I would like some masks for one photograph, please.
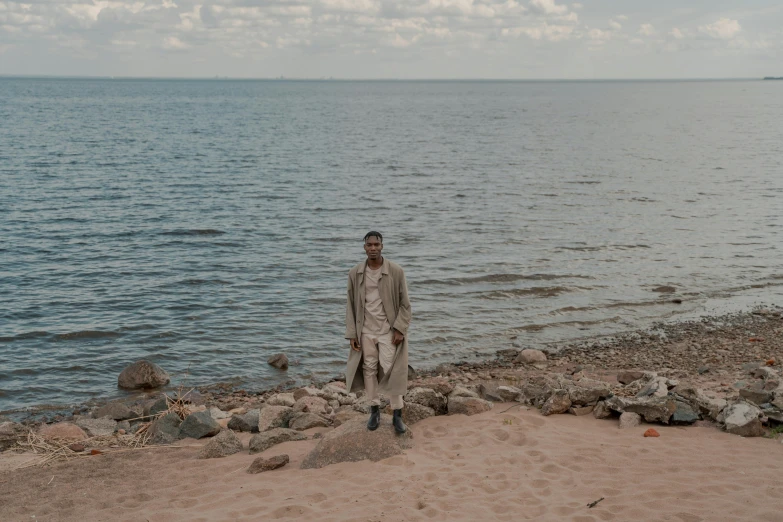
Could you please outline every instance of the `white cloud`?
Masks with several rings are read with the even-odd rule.
[[[170,50],[185,50],[190,48],[189,45],[181,41],[178,37],[174,36],[168,36],[163,41],[163,48]]]
[[[677,28],[673,28],[669,33],[670,36],[675,39],[679,40],[684,38],[685,36],[681,30]]]
[[[539,13],[550,15],[562,15],[568,13],[568,7],[564,5],[557,5],[554,0],[531,0],[530,5],[532,10]]]
[[[732,39],[742,30],[738,20],[725,18],[722,18],[711,24],[699,26],[698,31],[713,38],[727,40]]]
[[[609,27],[612,29],[616,30],[620,30],[622,27],[622,25],[618,22],[614,20],[610,20],[609,23]]]
[[[654,27],[650,24],[642,24],[639,29],[638,33],[644,36],[652,36],[656,34],[656,31]]]

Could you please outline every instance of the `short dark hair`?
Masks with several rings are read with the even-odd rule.
[[[381,243],[383,243],[383,238],[382,234],[376,231],[369,231],[364,237],[363,241],[366,242],[368,238],[372,237],[374,236],[378,238]]]

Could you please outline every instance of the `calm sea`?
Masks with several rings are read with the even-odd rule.
[[[193,385],[227,381],[252,390],[294,380],[338,375],[348,350],[343,338],[346,274],[363,256],[361,237],[372,228],[385,234],[385,255],[405,267],[412,298],[411,364],[422,367],[509,347],[514,335],[526,346],[617,332],[702,309],[715,299],[776,300],[783,289],[783,82],[356,82],[0,79],[0,411],[117,395],[116,376],[129,362],[146,357]],[[284,375],[265,364],[270,353],[285,352],[296,364]],[[675,287],[675,294],[654,291],[663,284]]]

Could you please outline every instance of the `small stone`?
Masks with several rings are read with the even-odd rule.
[[[676,409],[670,420],[672,424],[679,425],[687,425],[695,423],[700,418],[697,412],[687,403],[680,401],[676,401]]]
[[[180,427],[180,438],[188,437],[198,439],[205,437],[217,435],[221,430],[221,426],[212,417],[208,411],[200,411],[192,414],[185,418]]]
[[[81,418],[76,420],[75,424],[84,430],[89,437],[93,437],[111,435],[115,432],[118,423],[112,419],[108,418],[90,419],[92,418]]]
[[[643,378],[645,374],[641,371],[625,371],[617,374],[617,380],[622,384],[629,384],[633,382]]]
[[[511,386],[498,386],[496,391],[499,396],[506,402],[512,402],[519,401],[522,391],[518,388]]]
[[[612,416],[611,410],[607,407],[605,401],[599,401],[594,408],[592,413],[593,413],[594,418],[599,419],[603,419],[608,418]]]
[[[112,401],[94,411],[92,416],[96,419],[106,417],[118,421],[136,418],[140,416],[137,412],[133,411],[124,403],[117,401]]]
[[[561,414],[567,412],[571,406],[571,402],[568,391],[561,389],[557,389],[552,394],[545,402],[542,407],[541,412],[543,415],[548,416],[554,414]]]
[[[126,430],[124,429],[118,429],[117,432],[119,435],[124,435],[126,434]]]
[[[272,406],[280,406],[293,407],[296,401],[292,393],[280,393],[273,396],[266,400],[266,404]]]
[[[91,455],[101,455],[102,453],[101,451],[96,449],[92,449],[90,452]]]
[[[529,349],[524,349],[518,355],[514,362],[517,363],[531,364],[545,362],[547,361],[547,357],[545,353],[541,350]]]
[[[619,429],[627,429],[636,427],[641,424],[641,417],[639,414],[631,412],[625,412],[620,415],[619,424]]]
[[[738,402],[728,406],[721,414],[727,432],[745,437],[756,437],[764,435],[763,427],[760,419],[762,410],[751,404],[743,402]]]
[[[293,392],[293,396],[296,401],[304,397],[310,396],[313,397],[323,397],[323,392],[317,388],[311,387],[304,387],[298,389]]]
[[[660,437],[659,431],[658,433],[654,428],[650,428],[644,432],[643,436],[646,437]]]
[[[466,388],[462,386],[457,385],[453,389],[448,398],[455,397],[470,397],[477,398],[479,397],[477,393]]]
[[[220,408],[212,406],[207,410],[212,418],[216,420],[231,418],[231,414],[221,410]]]
[[[279,406],[265,406],[260,411],[258,429],[260,433],[270,429],[280,427],[284,427],[293,412],[293,409],[289,407]]]
[[[68,447],[71,451],[76,452],[83,452],[85,449],[85,445],[81,443],[74,443],[68,446]]]
[[[777,363],[776,362],[775,358],[771,358],[765,361],[767,362],[765,364],[768,366],[773,366]]]
[[[243,447],[241,442],[234,432],[230,430],[223,430],[210,440],[206,445],[202,447],[197,456],[199,459],[222,458],[242,451]]]
[[[320,415],[304,412],[296,412],[291,414],[288,424],[288,428],[301,431],[316,427],[329,427],[329,421]]]
[[[253,461],[253,462],[247,470],[247,473],[251,474],[255,474],[273,470],[284,466],[289,463],[289,455],[279,455],[269,458],[259,457]]]
[[[155,364],[145,360],[140,360],[126,367],[120,374],[118,378],[118,387],[125,389],[134,389],[155,388],[163,386],[170,382],[170,378],[167,372]]]
[[[711,369],[707,366],[700,366],[697,371],[700,375],[702,375],[708,373],[710,370]]]
[[[281,428],[275,428],[262,433],[256,434],[251,437],[249,445],[249,453],[253,454],[262,452],[271,447],[278,444],[291,441],[298,441],[307,440],[307,436],[293,429]]]
[[[594,406],[572,407],[568,411],[572,414],[578,416],[582,416],[587,415],[593,412]]]
[[[182,422],[178,415],[174,413],[169,413],[153,421],[149,428],[149,432],[151,437],[151,442],[159,444],[162,443],[171,443],[179,438],[179,428]]]
[[[288,357],[284,354],[280,353],[272,356],[267,360],[268,364],[278,369],[283,370],[287,370],[289,365],[289,361]]]
[[[258,428],[260,412],[260,409],[253,409],[242,415],[236,414],[232,416],[227,425],[229,429],[242,432],[258,432]]]
[[[156,416],[160,413],[165,412],[169,410],[169,405],[168,401],[166,397],[161,397],[154,402],[149,408],[146,413],[146,415],[152,417]]]
[[[330,413],[331,409],[327,401],[321,397],[309,396],[304,396],[297,400],[293,408],[293,412],[302,412],[319,414],[324,415]]]

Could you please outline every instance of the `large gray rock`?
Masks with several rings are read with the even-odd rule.
[[[688,383],[681,383],[671,391],[676,396],[691,404],[697,408],[701,414],[711,419],[716,420],[723,409],[728,405],[725,399],[709,397],[703,391]]]
[[[92,419],[94,418],[81,418],[75,421],[75,424],[84,430],[89,437],[93,437],[111,435],[115,432],[118,423],[112,419],[106,418]]]
[[[260,413],[260,409],[252,409],[243,415],[233,415],[228,424],[229,429],[242,432],[258,432],[258,428]]]
[[[536,382],[531,382],[520,386],[521,393],[520,398],[520,402],[536,406],[540,406],[553,394],[553,388],[544,383]]]
[[[145,414],[152,417],[156,416],[161,413],[169,410],[169,403],[167,397],[161,397],[149,406],[149,408]]]
[[[417,387],[411,389],[405,394],[404,399],[405,404],[415,404],[427,407],[440,415],[447,413],[447,400],[445,396],[431,388]]]
[[[293,407],[293,412],[303,412],[324,415],[331,412],[331,408],[326,400],[322,397],[308,396],[304,396],[297,400]]]
[[[755,437],[762,436],[764,432],[760,418],[762,414],[761,410],[754,405],[744,402],[738,402],[728,406],[721,415],[727,432],[745,437]]]
[[[436,415],[436,412],[431,408],[415,403],[405,403],[402,412],[402,419],[405,424],[409,426],[414,424],[426,418]],[[389,405],[383,412],[388,415],[393,415],[393,411]]]
[[[655,377],[649,382],[637,393],[637,397],[666,397],[668,394],[668,379],[664,377]]]
[[[599,419],[604,419],[608,418],[612,416],[612,410],[606,406],[605,401],[599,401],[596,405],[592,411],[594,418]]]
[[[554,391],[550,397],[545,402],[541,409],[541,413],[546,416],[554,414],[561,414],[567,412],[572,405],[568,390],[559,389]]]
[[[302,412],[296,412],[291,415],[288,422],[288,427],[294,430],[301,431],[317,427],[329,427],[329,421],[323,417],[317,414]]]
[[[109,418],[118,421],[139,418],[141,415],[136,411],[130,409],[125,403],[118,401],[114,401],[106,404],[93,412],[93,417],[97,419],[102,418]]]
[[[699,415],[690,404],[682,401],[676,401],[676,409],[671,418],[671,423],[677,425],[685,425],[692,424],[699,420],[700,416]]]
[[[627,429],[639,426],[641,423],[641,416],[637,413],[629,412],[625,412],[620,415],[619,422],[619,429]]]
[[[764,389],[763,383],[754,383],[754,384],[741,389],[739,391],[740,396],[748,401],[758,405],[769,403],[773,400],[773,392]]]
[[[282,406],[265,406],[260,411],[258,429],[260,433],[274,428],[285,427],[293,412],[293,408]]]
[[[612,394],[611,388],[608,383],[601,381],[589,379],[583,379],[571,385],[566,386],[572,405],[579,406],[595,405],[598,401],[608,397]]]
[[[118,378],[118,387],[125,389],[134,389],[155,388],[163,386],[170,382],[170,378],[167,372],[155,364],[144,360],[140,360],[126,367],[120,374]]]
[[[319,389],[312,387],[303,387],[305,388],[300,388],[294,391],[293,394],[295,401],[297,401],[303,397],[311,396],[314,397],[323,397],[323,392]]]
[[[191,414],[187,416],[180,426],[180,438],[190,437],[189,438],[199,439],[204,437],[217,435],[221,430],[220,424],[212,417],[208,411],[199,411]]]
[[[496,391],[499,396],[506,402],[512,402],[519,401],[523,392],[519,388],[511,386],[506,386],[502,385],[497,387]]]
[[[152,422],[148,430],[151,437],[151,442],[158,444],[172,443],[179,438],[179,429],[182,421],[176,413],[169,413],[159,418]]]
[[[280,353],[270,357],[267,361],[269,365],[281,370],[287,370],[289,365],[289,358],[284,354]]]
[[[8,449],[16,445],[16,442],[23,439],[27,434],[27,430],[23,425],[9,421],[0,422],[0,452]]]
[[[322,467],[342,462],[352,462],[364,460],[378,461],[399,454],[404,450],[412,447],[413,431],[409,428],[403,435],[397,435],[393,429],[380,429],[371,432],[367,430],[364,419],[355,419],[347,422],[324,436],[317,445],[304,460],[301,467],[305,469]]]
[[[228,456],[242,451],[243,447],[241,442],[232,430],[223,430],[210,440],[206,445],[202,447],[197,456],[200,459],[219,458]]]
[[[620,413],[627,412],[632,412],[640,414],[646,422],[660,422],[665,424],[669,423],[671,417],[676,410],[676,400],[672,397],[656,397],[634,398],[625,398],[614,396],[605,401],[607,406],[611,409]]]
[[[493,382],[486,382],[478,384],[478,391],[481,398],[489,401],[496,402],[504,402],[504,400],[501,396],[498,391],[498,384]]]
[[[477,397],[472,397],[454,396],[453,394],[448,397],[448,415],[462,414],[470,416],[488,411],[493,408],[493,403]]]
[[[514,362],[516,363],[531,364],[545,362],[547,361],[547,356],[543,351],[532,349],[526,349],[521,351],[517,357]]]
[[[251,436],[249,446],[249,453],[253,454],[262,452],[271,447],[278,444],[291,441],[300,441],[308,439],[307,435],[303,434],[296,430],[283,428],[276,428]]]

